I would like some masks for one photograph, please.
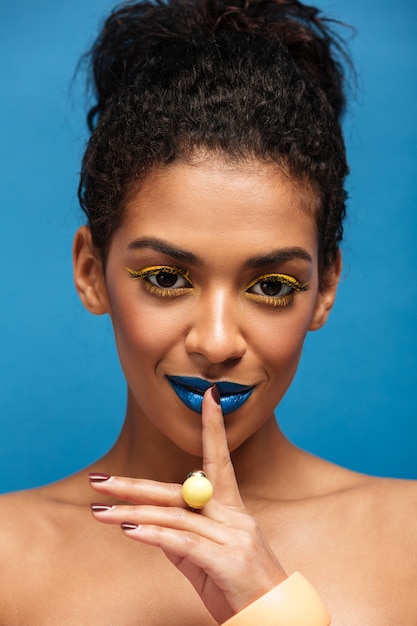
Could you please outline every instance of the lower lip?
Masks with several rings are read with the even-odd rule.
[[[191,410],[197,413],[201,414],[202,410],[202,406],[203,394],[195,391],[175,381],[168,377],[168,380],[171,386],[181,401]],[[244,392],[226,395],[221,395],[220,402],[223,414],[226,415],[238,410],[250,397],[254,389],[250,388]]]

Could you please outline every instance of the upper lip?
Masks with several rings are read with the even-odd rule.
[[[216,385],[221,396],[228,396],[230,395],[244,393],[252,389],[256,385],[246,385],[229,381],[209,381],[203,378],[187,376],[168,376],[169,379],[188,388],[193,391],[202,395],[210,387]]]

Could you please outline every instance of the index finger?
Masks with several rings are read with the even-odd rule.
[[[234,470],[229,451],[223,415],[220,404],[220,395],[217,387],[213,386],[205,392],[202,405],[202,434],[203,468],[213,485],[216,500],[228,505],[241,507],[243,504],[240,495]]]

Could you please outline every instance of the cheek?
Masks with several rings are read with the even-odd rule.
[[[132,367],[137,371],[142,369],[145,364],[152,365],[153,370],[181,336],[181,319],[172,306],[171,312],[167,312],[146,299],[139,299],[137,295],[123,295],[115,294],[112,298],[111,316],[120,360],[126,376]]]
[[[312,312],[312,306],[306,310],[297,312],[288,310],[279,313],[275,319],[270,319],[259,326],[257,343],[258,351],[267,372],[270,376],[278,378],[280,390],[286,390],[295,374],[301,355],[304,342],[310,323]]]

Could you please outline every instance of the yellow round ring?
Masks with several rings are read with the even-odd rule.
[[[185,481],[182,486],[182,496],[187,505],[194,509],[202,509],[211,500],[213,493],[213,488],[211,483],[207,478],[205,473],[201,470],[196,470],[189,473]]]

